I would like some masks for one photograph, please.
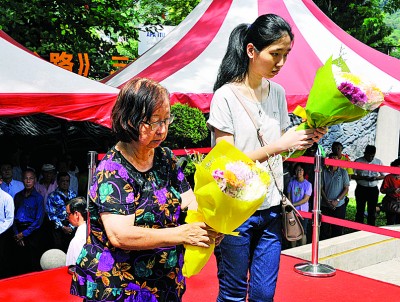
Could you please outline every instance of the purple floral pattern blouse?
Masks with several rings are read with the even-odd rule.
[[[147,172],[139,172],[113,147],[98,165],[90,191],[90,215],[91,233],[77,260],[76,270],[73,276],[70,293],[86,298],[86,301],[121,301],[150,302],[163,301],[167,302],[180,301],[185,290],[185,280],[182,274],[183,258],[183,245],[148,250],[130,251],[113,247],[108,239],[98,214],[105,212],[121,215],[136,214],[135,225],[148,228],[162,228],[179,226],[181,219],[181,201],[180,194],[191,189],[181,170],[176,164],[176,158],[168,148],[156,148],[153,167]]]

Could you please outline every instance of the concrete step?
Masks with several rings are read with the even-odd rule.
[[[341,270],[354,273],[378,280],[395,284],[400,286],[400,240],[396,238],[360,231],[319,242],[318,259],[318,263],[322,264],[326,264]],[[288,255],[311,261],[312,253],[312,246],[310,244],[282,251],[282,254]],[[386,228],[400,231],[400,225],[384,227]]]

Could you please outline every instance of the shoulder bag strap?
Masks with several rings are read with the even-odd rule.
[[[245,103],[236,87],[233,86],[235,85],[229,84],[229,86],[234,94],[241,104],[245,110],[252,121],[255,127],[257,132],[257,136],[261,146],[265,146],[265,142],[262,135],[260,131],[261,127],[258,122],[254,117],[253,115]]]

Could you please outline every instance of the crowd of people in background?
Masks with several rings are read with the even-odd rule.
[[[400,175],[364,170],[360,170],[344,167],[323,165],[320,178],[321,190],[320,206],[321,214],[341,219],[346,219],[347,209],[349,198],[350,180],[357,182],[354,193],[356,204],[355,221],[375,226],[377,217],[383,213],[386,217],[386,225],[400,224],[400,212],[394,212],[388,208],[386,200],[393,199],[400,204]],[[314,164],[298,163],[289,161],[284,163],[285,167],[285,192],[299,211],[313,212],[314,190],[315,169]],[[320,148],[322,156],[333,159],[348,161],[352,161],[348,155],[343,153],[343,145],[337,141],[331,145],[329,152],[325,152],[321,145],[315,144],[305,151],[304,156],[314,156],[318,147]],[[320,234],[320,241],[345,234],[345,227],[326,223],[321,223]],[[376,147],[372,145],[366,145],[363,156],[355,159],[354,162],[378,165],[383,165],[382,161],[375,157]],[[287,248],[311,242],[312,221],[304,218],[304,227],[306,238],[296,243],[285,243]],[[400,158],[396,158],[390,165],[394,167],[400,167]],[[306,189],[309,182],[311,186],[311,191]],[[379,193],[384,194],[383,199],[379,197]],[[303,202],[307,199],[307,203]]]
[[[67,210],[68,203],[79,195],[86,196],[86,183],[78,184],[79,170],[72,162],[70,158],[66,157],[41,164],[39,169],[33,168],[28,155],[24,153],[20,158],[19,165],[13,165],[11,160],[4,158],[0,165],[0,278],[9,277],[31,272],[42,270],[40,263],[43,253],[51,249],[58,249],[66,253],[79,225],[82,225],[81,220],[77,218],[75,212],[80,211],[80,207],[70,206],[75,211]],[[85,175],[82,180],[88,180]]]

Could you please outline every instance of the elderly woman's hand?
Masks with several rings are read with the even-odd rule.
[[[197,223],[192,223],[181,225],[180,228],[182,229],[183,241],[184,244],[202,247],[209,247],[213,243],[219,244],[222,239],[221,236],[224,236],[217,232],[208,226],[203,222],[195,222]]]
[[[215,239],[215,246],[218,246],[220,244],[224,237],[224,234],[222,233],[218,233],[216,238]]]

